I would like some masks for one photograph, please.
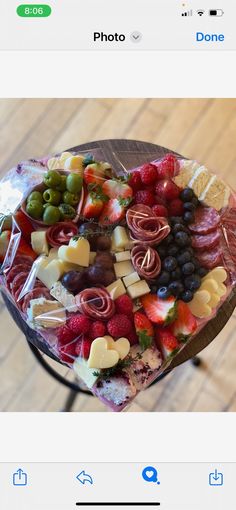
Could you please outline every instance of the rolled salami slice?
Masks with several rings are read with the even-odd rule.
[[[80,292],[75,298],[76,304],[81,312],[89,317],[97,319],[104,320],[108,319],[114,314],[115,310],[115,305],[109,294],[105,289],[95,287],[91,287],[93,288],[86,289]]]
[[[220,241],[220,232],[219,230],[215,230],[215,231],[209,234],[203,235],[192,235],[191,239],[191,243],[193,248],[199,250],[199,251],[212,249],[218,245]]]
[[[201,252],[196,252],[196,256],[202,266],[208,269],[212,269],[217,266],[222,264],[222,253],[221,249],[218,245],[217,247],[210,250],[205,251]]]
[[[72,222],[67,221],[69,222],[60,222],[55,225],[54,225],[47,230],[47,240],[51,247],[56,247],[60,246],[64,244],[68,244],[71,238],[75,236],[78,232],[78,229],[76,225]]]
[[[131,254],[131,259],[134,267],[139,275],[148,280],[152,280],[157,277],[160,272],[161,268],[161,261],[157,251],[149,246],[141,245],[137,245],[132,249]]]
[[[191,232],[195,234],[204,235],[208,234],[212,232],[216,229],[220,222],[220,216],[216,210],[210,207],[205,207],[201,206],[196,209],[195,215],[195,219],[194,223],[189,223],[188,227]]]
[[[170,232],[170,227],[166,218],[162,217],[158,217],[154,215],[151,208],[142,204],[138,204],[133,206],[128,210],[126,214],[126,218],[127,224],[131,232],[132,239],[146,244],[153,245],[159,244]]]

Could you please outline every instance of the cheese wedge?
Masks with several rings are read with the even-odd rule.
[[[126,261],[114,263],[114,270],[117,278],[124,277],[132,273],[134,270],[132,263],[128,260],[124,260]]]
[[[97,380],[99,376],[99,373],[98,375],[94,375],[94,369],[88,367],[88,364],[86,360],[78,357],[75,361],[73,365],[73,368],[76,375],[77,376],[84,382],[89,389],[91,389]],[[96,370],[97,373],[100,370]]]
[[[201,194],[198,199],[208,206],[213,207],[218,211],[227,206],[229,202],[230,190],[228,186],[220,179],[215,175],[211,177],[211,178],[203,189]]]
[[[133,284],[139,281],[140,279],[140,278],[137,272],[135,271],[131,273],[123,278],[123,281],[126,287],[128,287]]]
[[[199,164],[196,162],[192,160],[180,160],[180,171],[178,175],[173,178],[173,179],[177,186],[181,188],[185,188],[188,184],[194,174],[198,167],[199,169]]]
[[[31,233],[31,242],[32,248],[38,255],[43,254],[44,254],[48,255],[49,251],[49,246],[47,240],[46,231],[35,231]]]
[[[212,175],[209,171],[205,166],[200,166],[194,173],[188,184],[188,188],[189,187],[193,190],[197,197],[201,197],[200,196],[205,189],[207,185],[210,180]]]
[[[113,231],[111,238],[112,242],[112,250],[116,251],[123,250],[125,249],[129,242],[129,239],[125,228],[121,226],[117,226]]]
[[[126,294],[126,288],[125,288],[121,279],[117,279],[117,280],[108,286],[107,285],[106,289],[109,293],[112,299],[114,300],[121,296],[122,295]]]
[[[141,280],[131,285],[127,288],[127,292],[131,299],[135,299],[144,295],[150,292],[150,289],[146,281],[145,280]]]

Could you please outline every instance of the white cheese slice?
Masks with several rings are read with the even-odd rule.
[[[121,296],[122,295],[126,294],[126,290],[123,283],[121,279],[119,279],[117,280],[108,286],[107,285],[106,289],[109,293],[112,299],[114,300]]]
[[[98,379],[98,375],[94,375],[94,372],[100,372],[98,369],[94,370],[96,369],[89,368],[86,360],[82,358],[76,358],[75,363],[74,361],[73,368],[75,373],[86,385],[90,390]]]
[[[139,275],[138,274],[136,271],[133,272],[123,278],[124,285],[127,287],[128,287],[133,284],[139,281],[140,279]]]
[[[135,299],[144,295],[150,292],[150,289],[146,281],[145,280],[141,280],[137,282],[128,287],[127,290],[128,295],[133,299]]]
[[[124,277],[128,275],[134,271],[134,269],[132,263],[128,260],[126,260],[126,261],[114,263],[114,270],[117,278]]]

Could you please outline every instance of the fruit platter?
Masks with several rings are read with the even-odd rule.
[[[235,295],[236,262],[235,258],[236,202],[234,193],[224,181],[202,164],[153,145],[147,154],[132,150],[125,155],[130,162],[125,164],[114,143],[106,149],[99,142],[84,148],[74,148],[55,155],[21,162],[4,176],[0,184],[1,229],[0,233],[1,291],[10,312],[29,340],[59,362],[65,364],[73,370],[79,382],[84,385],[112,411],[123,411],[140,392],[145,389],[167,371],[200,350],[216,336],[233,311]]]

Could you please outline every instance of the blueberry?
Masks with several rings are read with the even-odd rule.
[[[187,228],[183,224],[177,223],[173,226],[172,231],[172,233],[175,234],[178,232],[182,231],[187,232],[188,232]]]
[[[199,288],[201,284],[201,280],[200,276],[195,273],[190,276],[186,277],[184,281],[185,288],[188,290],[194,291],[198,289]]]
[[[167,250],[167,254],[171,256],[173,256],[177,255],[177,254],[179,250],[179,248],[176,244],[172,244],[168,246]]]
[[[170,217],[170,221],[171,225],[180,224],[182,223],[183,225],[184,222],[182,217],[178,216],[173,216],[175,217]]]
[[[170,234],[166,237],[165,241],[165,245],[167,246],[171,244],[172,242],[173,244],[174,238],[172,234]]]
[[[164,287],[160,287],[157,292],[158,297],[162,299],[167,299],[171,294],[170,290],[167,287],[163,286]]]
[[[166,271],[170,272],[176,269],[177,265],[177,262],[175,258],[171,256],[169,256],[164,259],[164,261],[163,266]]]
[[[199,267],[196,272],[197,272],[197,274],[201,277],[207,276],[205,275],[209,272],[208,271],[207,269],[203,267]]]
[[[192,189],[186,187],[186,188],[182,190],[180,194],[180,198],[183,202],[187,202],[191,201],[194,196],[194,193]]]
[[[178,255],[177,260],[178,264],[181,266],[186,263],[190,262],[191,260],[191,255],[189,251],[187,250],[185,251],[184,251],[180,254]]]
[[[185,211],[187,211],[194,212],[195,208],[195,204],[194,206],[193,202],[185,202],[183,205]]]
[[[177,232],[177,234],[175,236],[175,242],[176,242],[178,246],[183,247],[188,246],[190,243],[191,242],[190,237],[186,232]]]
[[[199,202],[197,197],[194,196],[192,200],[191,199],[192,204],[196,207],[195,208],[199,206]]]
[[[172,270],[170,277],[171,275],[171,279],[172,281],[176,280],[180,280],[182,276],[181,271],[179,267],[177,267],[173,272]]]
[[[190,223],[194,222],[194,213],[189,211],[186,211],[184,214],[183,218],[185,223],[189,224]]]
[[[190,302],[193,298],[194,295],[192,291],[190,290],[184,290],[186,291],[182,292],[180,297],[182,301],[186,302],[186,303]]]
[[[174,281],[169,284],[168,289],[170,292],[172,294],[177,297],[184,291],[184,287],[182,283],[179,281]]]
[[[192,257],[191,261],[194,265],[196,270],[200,268],[200,264],[199,260],[195,257]]]
[[[156,284],[159,286],[164,286],[168,284],[170,280],[170,276],[168,272],[166,271],[162,271],[159,276],[157,280],[156,279]]]
[[[184,264],[183,263],[181,270],[182,268],[182,273],[187,276],[192,274],[193,272],[194,274],[195,268],[195,267],[193,263],[192,262],[188,262]]]
[[[157,251],[161,259],[163,259],[166,255],[166,248],[162,245],[160,245],[157,247]]]

